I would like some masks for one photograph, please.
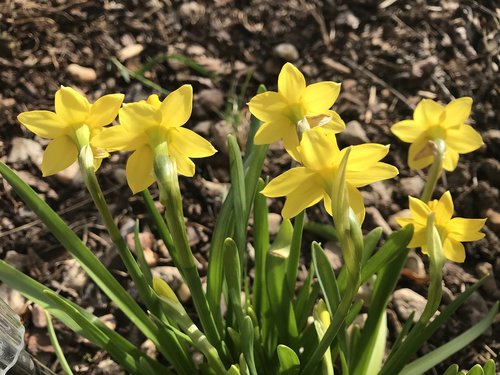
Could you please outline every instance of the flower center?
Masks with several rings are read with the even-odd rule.
[[[440,139],[446,139],[446,129],[438,125],[439,126],[433,126],[433,127],[429,129],[428,134],[431,139],[435,141],[435,140]]]
[[[288,110],[288,117],[293,124],[297,125],[300,121],[304,119],[305,114],[305,110],[302,104],[300,103],[297,103],[289,105]]]

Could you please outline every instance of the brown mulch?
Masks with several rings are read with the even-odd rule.
[[[158,92],[146,83],[127,77],[118,69],[116,60],[132,71],[157,58],[143,76],[165,90],[173,90],[185,82],[194,85],[195,103],[189,126],[209,138],[220,151],[212,158],[197,161],[197,175],[192,179],[181,179],[190,240],[204,273],[206,269],[208,243],[228,177],[224,138],[231,131],[243,138],[250,114],[244,105],[262,83],[275,91],[278,72],[285,61],[294,62],[304,73],[308,82],[328,79],[343,83],[335,109],[353,131],[339,138],[342,146],[367,140],[392,145],[387,161],[397,166],[401,173],[396,179],[364,189],[368,208],[366,230],[381,224],[390,230],[392,215],[407,207],[406,197],[421,186],[423,174],[406,168],[407,146],[391,135],[389,128],[395,121],[411,117],[413,107],[421,98],[431,98],[446,103],[457,97],[470,96],[475,100],[470,122],[482,134],[485,145],[476,152],[461,157],[458,169],[448,174],[439,189],[452,191],[458,217],[488,217],[484,239],[466,246],[468,259],[463,265],[449,264],[445,270],[445,304],[487,271],[493,274],[492,280],[425,346],[422,353],[449,341],[479,320],[500,296],[500,111],[499,51],[500,41],[500,11],[495,0],[342,0],[239,1],[225,0],[187,2],[166,0],[78,1],[50,0],[4,0],[0,5],[0,159],[16,170],[72,227],[126,286],[129,282],[75,170],[42,180],[39,165],[44,140],[35,136],[19,125],[15,117],[24,110],[53,109],[53,94],[62,84],[77,87],[92,100],[106,93],[123,92],[128,103]],[[67,254],[5,182],[0,179],[0,258],[7,259],[30,275],[102,316],[112,313],[111,324],[138,345],[145,340],[76,267]],[[124,178],[125,155],[114,155],[110,163],[105,162],[98,174],[124,237],[131,233],[135,219],[140,218],[145,243],[149,246],[152,265],[170,273],[171,259],[155,236],[139,196],[131,196]],[[37,310],[0,284],[0,292],[22,315],[26,326],[28,348],[51,367],[56,361]],[[116,373],[106,355],[62,327],[58,326],[70,362],[77,373]],[[500,330],[498,322],[474,343],[448,359],[437,371],[442,371],[453,362],[466,369],[489,358],[498,358]],[[290,160],[278,146],[272,146],[264,171],[273,177],[290,166]],[[426,286],[409,272],[400,283],[425,296]],[[391,303],[389,323],[392,338],[402,320]],[[188,68],[179,58],[181,54],[205,69]],[[315,207],[309,216],[322,220],[321,209]],[[271,207],[278,213],[282,202],[278,200]],[[252,75],[247,88],[244,80]],[[227,100],[237,104],[226,107]]]

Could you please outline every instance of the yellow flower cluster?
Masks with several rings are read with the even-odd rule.
[[[185,85],[168,95],[162,103],[156,95],[152,95],[148,99],[120,107],[124,98],[123,94],[105,95],[92,104],[82,95],[72,88],[64,87],[57,91],[55,97],[55,112],[40,110],[21,113],[18,117],[19,121],[34,133],[42,137],[52,139],[43,155],[42,172],[44,176],[52,175],[66,168],[76,160],[82,147],[90,145],[93,152],[95,169],[99,168],[102,158],[109,156],[109,152],[121,150],[134,152],[128,159],[126,169],[127,181],[132,191],[136,193],[149,187],[155,180],[153,169],[153,160],[156,148],[162,144],[167,146],[169,156],[173,157],[176,163],[178,173],[187,176],[193,176],[195,171],[194,163],[189,159],[209,156],[217,152],[210,143],[192,131],[182,127],[191,117],[193,94],[191,85]],[[117,114],[121,124],[108,128],[102,128],[115,120]]]

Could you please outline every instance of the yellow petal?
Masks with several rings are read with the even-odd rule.
[[[170,149],[173,147],[177,150],[179,154],[182,154],[190,158],[200,158],[210,156],[214,154],[216,150],[211,143],[191,130],[181,127],[169,129],[167,137],[167,141]]]
[[[330,216],[333,216],[332,205],[332,201],[330,195],[326,193],[324,193],[323,198],[324,207],[327,212]]]
[[[468,153],[477,150],[483,143],[482,136],[469,125],[462,125],[456,128],[450,129],[447,132],[446,140],[445,140],[447,148],[452,148],[457,152],[461,154]]]
[[[365,186],[374,182],[392,178],[396,176],[399,173],[397,168],[391,165],[384,163],[379,162],[362,171],[352,171],[348,170],[346,174],[346,180],[354,186],[359,187]]]
[[[94,158],[93,163],[94,167],[94,171],[97,171],[100,167],[102,163],[102,161],[105,159],[101,158]]]
[[[109,94],[111,95],[106,95],[100,98],[93,104],[91,106],[89,118],[87,120],[87,124],[91,127],[101,127],[112,123],[117,116],[122,103],[124,98],[124,94]]]
[[[250,112],[254,116],[260,120],[265,122],[274,121],[278,119],[280,120],[287,115],[288,104],[285,99],[281,94],[276,92],[269,91],[257,95],[252,98],[248,104]]]
[[[410,224],[413,224],[414,220],[412,217],[396,217],[395,219],[398,225],[402,227],[404,227]]]
[[[365,211],[364,200],[361,193],[354,186],[349,183],[346,184],[347,189],[347,193],[348,201],[349,205],[354,212],[354,213],[360,226],[363,222],[365,217]]]
[[[305,79],[303,75],[295,66],[290,63],[286,63],[283,67],[279,75],[278,80],[278,92],[283,95],[290,104],[297,103],[301,100],[300,99],[304,92],[306,85]]]
[[[17,119],[32,132],[44,138],[56,138],[64,134],[65,134],[67,127],[59,116],[54,112],[42,110],[37,110],[35,111],[23,112],[18,115]]]
[[[413,143],[421,134],[424,130],[424,128],[420,126],[413,120],[404,120],[399,122],[398,122],[391,127],[391,132],[404,142]]]
[[[325,81],[312,84],[306,87],[301,100],[304,107],[308,115],[323,114],[332,107],[339,94],[341,85],[338,83],[330,81]]]
[[[460,242],[448,237],[443,244],[443,251],[446,258],[455,262],[461,263],[465,261],[465,250],[463,244]]]
[[[286,150],[294,160],[299,162],[301,161],[301,157],[298,149],[299,143],[299,141],[297,133],[295,130],[289,129],[291,130],[287,131],[283,134],[283,143]]]
[[[452,200],[451,193],[448,191],[442,195],[437,204],[434,210],[435,214],[435,221],[436,225],[446,225],[450,220],[453,214],[454,209],[454,205]]]
[[[291,193],[287,194],[287,198],[283,207],[282,212],[283,218],[288,219],[294,217],[303,210],[319,202],[322,198],[324,193],[320,185],[313,179],[305,180],[302,184],[296,186],[294,190]]]
[[[448,128],[463,125],[470,115],[472,104],[472,98],[468,97],[463,97],[454,100],[447,105],[444,110],[445,112],[445,116],[442,125],[446,128]]]
[[[424,127],[424,129],[440,124],[444,116],[444,108],[439,104],[432,100],[428,99],[422,99],[417,106],[414,113],[414,119],[417,124]]]
[[[337,112],[329,110],[325,114],[331,117],[331,121],[324,125],[322,126],[325,128],[334,132],[335,133],[339,133],[345,130],[345,123]]]
[[[158,109],[160,108],[162,103],[159,98],[158,95],[154,94],[153,94],[149,96],[146,101],[147,103]]]
[[[91,138],[91,144],[92,146],[105,149],[109,151],[130,151],[135,150],[148,143],[148,140],[144,134],[138,134],[127,131],[126,127],[122,125],[117,125],[112,127],[104,129],[103,131]]]
[[[47,146],[43,155],[43,158],[41,166],[43,177],[52,175],[67,168],[76,161],[78,152],[76,146],[70,137],[63,135],[52,140]]]
[[[176,150],[169,150],[169,151],[171,155],[174,159],[176,163],[176,165],[177,173],[184,176],[188,177],[192,177],[195,173],[195,164],[187,157],[183,155],[176,152]]]
[[[169,94],[162,103],[160,109],[162,116],[161,122],[163,126],[170,127],[179,127],[185,124],[191,116],[193,97],[193,90],[191,85],[183,85],[178,89]]]
[[[161,112],[145,101],[140,101],[138,102],[124,105],[119,111],[119,121],[121,125],[125,127],[127,131],[136,134],[142,134],[149,128],[160,125],[161,119]]]
[[[451,148],[447,148],[445,154],[445,156],[443,160],[443,168],[447,171],[454,171],[458,163],[459,157],[459,153],[455,151],[455,150]]]
[[[154,158],[153,153],[149,146],[143,146],[130,155],[127,161],[126,170],[127,182],[133,193],[135,194],[148,188],[155,180],[153,169],[153,164]]]
[[[309,180],[314,179],[315,173],[306,169],[308,168],[302,167],[297,167],[289,170],[278,176],[271,181],[271,182],[260,192],[267,197],[278,197],[287,195],[296,189],[296,187],[300,185]]]
[[[409,248],[413,248],[424,247],[426,243],[427,239],[426,238],[426,231],[425,227],[422,229],[418,230],[414,230],[414,232],[411,240],[407,246]]]
[[[363,171],[369,169],[372,165],[377,163],[388,154],[389,150],[389,145],[384,145],[373,143],[365,143],[367,144],[356,145],[351,147],[351,151],[349,157],[347,168],[348,171]]]
[[[422,201],[416,198],[409,196],[409,208],[411,212],[415,222],[422,223],[426,223],[428,215],[431,213],[431,209]]]
[[[480,240],[485,237],[485,234],[480,231],[483,227],[487,219],[475,219],[457,218],[453,218],[448,224],[446,228],[448,232],[448,237],[461,242],[474,241]]]
[[[416,138],[418,139],[410,145],[408,156],[408,164],[411,169],[422,169],[433,163],[433,157],[432,148],[430,142],[425,133]]]
[[[254,142],[259,145],[266,144],[270,144],[277,141],[282,138],[283,134],[287,132],[294,132],[295,130],[291,124],[288,119],[284,118],[282,120],[265,122],[258,129],[255,135]]]
[[[90,113],[90,105],[87,98],[71,87],[64,87],[64,86],[55,93],[55,111],[67,125],[77,125],[85,123]]]
[[[305,166],[311,169],[318,170],[335,166],[333,165],[340,162],[339,158],[340,154],[334,133],[330,131],[326,130],[321,127],[316,127],[304,133],[300,145],[300,159]]]

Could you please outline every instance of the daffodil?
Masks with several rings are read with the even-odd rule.
[[[109,155],[106,150],[96,147],[93,142],[94,137],[101,132],[104,126],[109,124],[115,119],[124,98],[124,94],[115,94],[105,95],[92,104],[82,95],[73,88],[64,86],[55,93],[55,112],[44,110],[39,110],[23,112],[17,116],[18,120],[32,132],[44,138],[52,139],[44,152],[41,169],[44,176],[48,176],[63,170],[76,161],[80,149],[88,144],[92,146],[95,170],[99,167],[103,158]]]
[[[445,142],[446,148],[442,167],[447,171],[453,171],[457,166],[459,155],[471,152],[479,148],[483,142],[481,136],[470,125],[464,124],[471,112],[472,101],[471,97],[464,97],[452,101],[444,107],[431,99],[424,99],[416,107],[412,120],[403,120],[393,125],[391,131],[404,142],[411,143],[408,158],[408,163],[411,169],[423,169],[434,161],[434,144],[439,139]]]
[[[333,183],[340,164],[347,148],[339,150],[334,133],[321,127],[316,127],[304,133],[297,151],[303,166],[292,168],[274,179],[261,191],[267,197],[287,196],[282,212],[283,218],[290,218],[295,216],[304,209],[324,200],[324,205],[327,212],[332,215],[332,196]],[[365,211],[362,195],[357,188],[382,180],[394,177],[398,172],[397,168],[379,161],[388,154],[389,146],[370,144],[351,146],[346,168],[346,187],[349,204],[355,213],[359,223],[363,222]]]
[[[149,187],[155,180],[154,169],[153,165],[155,156],[159,149],[167,149],[168,155],[172,157],[175,161],[178,173],[185,176],[194,176],[195,166],[190,158],[199,158],[213,155],[216,151],[209,142],[194,132],[183,127],[190,117],[192,109],[193,92],[191,85],[184,85],[170,94],[161,102],[157,95],[151,95],[148,99],[125,105],[119,112],[119,125],[106,129],[96,137],[95,144],[111,151],[134,151],[128,159],[126,167],[127,181],[132,191],[136,193]]]
[[[255,96],[248,103],[250,111],[254,116],[264,122],[258,130],[253,141],[257,144],[269,144],[282,139],[285,147],[292,157],[298,160],[299,135],[310,128],[321,126],[330,129],[335,133],[341,132],[345,127],[344,122],[336,112],[331,109],[340,92],[340,84],[332,81],[325,81],[307,85],[303,75],[293,64],[287,63],[283,66],[278,78],[278,92],[269,91]]]
[[[444,254],[447,259],[457,262],[463,262],[465,259],[465,251],[462,242],[475,241],[482,238],[486,235],[480,231],[485,223],[486,219],[469,219],[457,217],[453,218],[454,206],[450,192],[446,191],[439,200],[433,200],[427,203],[413,197],[409,196],[409,206],[412,217],[406,218],[401,217],[396,219],[399,225],[403,227],[409,224],[413,224],[414,228],[414,233],[408,247],[420,247],[423,252],[427,254],[426,236],[427,218],[430,213],[435,212],[435,220],[434,224],[439,234],[442,244]]]

